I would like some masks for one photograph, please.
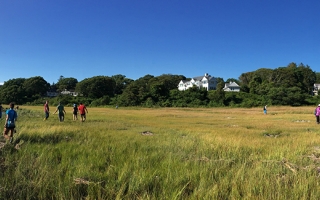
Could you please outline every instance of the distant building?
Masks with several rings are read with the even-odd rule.
[[[78,92],[76,92],[73,90],[66,90],[66,89],[60,93],[63,95],[69,95],[74,96],[78,96]]]
[[[75,90],[70,90],[70,91],[65,89],[65,90],[59,93],[60,92],[54,91],[47,91],[46,93],[48,98],[49,97],[55,97],[61,95],[59,94],[64,95],[78,96],[78,92],[73,91]]]
[[[55,97],[59,95],[59,93],[58,92],[48,91],[46,93],[47,97]]]
[[[223,89],[224,91],[229,92],[240,92],[240,87],[236,82],[232,82],[232,81],[228,83],[225,83],[225,85]]]
[[[318,95],[318,94],[320,87],[320,83],[315,83],[313,89],[313,95]]]
[[[217,85],[217,78],[216,78],[212,76],[207,73],[206,72],[204,76],[200,76],[192,78],[190,81],[182,80],[179,82],[178,86],[178,90],[183,91],[188,89],[194,86],[198,87],[199,88],[206,88],[206,90],[215,90]]]

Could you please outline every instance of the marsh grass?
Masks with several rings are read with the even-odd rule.
[[[148,109],[122,108],[118,109],[104,108],[89,108],[86,122],[72,121],[71,108],[66,108],[67,114],[64,122],[59,122],[56,115],[51,115],[47,121],[43,121],[42,107],[21,107],[14,145],[5,145],[0,151],[0,199],[318,199],[320,193],[318,189],[320,168],[320,126],[316,124],[311,107],[270,107],[268,115],[263,115],[261,108],[244,109],[218,108],[209,109],[175,108]],[[146,131],[153,134],[141,134]]]

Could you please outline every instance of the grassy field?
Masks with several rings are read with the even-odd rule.
[[[43,121],[43,107],[20,106],[17,131],[14,145],[7,144],[0,149],[0,199],[300,199],[320,199],[320,125],[316,124],[312,107],[270,107],[266,116],[261,108],[161,108],[157,109],[135,108],[88,108],[87,122],[72,121],[72,108],[66,108],[67,113],[65,122],[59,122],[57,115],[50,115],[49,120]]]

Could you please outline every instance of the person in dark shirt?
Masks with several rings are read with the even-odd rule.
[[[73,119],[74,121],[77,120],[78,108],[76,104],[74,104],[73,107]]]
[[[47,120],[49,116],[49,108],[48,101],[46,101],[44,105],[44,108],[45,116],[44,120]]]
[[[59,118],[60,122],[63,122],[64,120],[64,114],[66,114],[66,112],[63,105],[60,103],[59,104],[57,107],[56,112],[55,110],[54,114],[58,111]]]

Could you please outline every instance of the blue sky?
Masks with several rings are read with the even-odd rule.
[[[29,78],[35,76],[41,76],[50,83],[56,82],[61,75],[65,77],[73,77],[80,81],[86,78],[101,75],[110,76],[120,74],[124,75],[128,78],[135,80],[148,74],[156,76],[167,74],[183,75],[189,78],[208,73],[213,76],[224,78],[238,78],[242,73],[254,71],[260,68],[275,68],[287,66],[291,62],[307,64],[315,71],[319,73],[320,53],[320,0],[312,0],[183,0],[97,0],[93,1],[85,0],[1,0],[0,5],[0,83],[15,78]]]

